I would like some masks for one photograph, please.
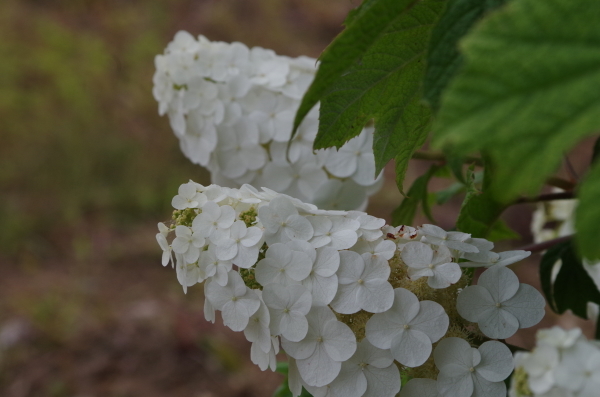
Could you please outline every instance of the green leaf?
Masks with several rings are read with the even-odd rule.
[[[474,237],[481,238],[487,238],[491,232],[493,227],[497,222],[499,217],[506,207],[504,204],[497,202],[495,198],[486,188],[488,181],[491,179],[490,174],[491,165],[486,164],[486,171],[483,182],[483,187],[484,191],[480,191],[475,185],[475,177],[472,165],[467,171],[467,193],[463,202],[457,221],[456,226],[457,230],[470,234]]]
[[[447,188],[443,190],[436,192],[436,196],[435,201],[437,205],[443,205],[455,196],[465,191],[467,187],[462,183],[458,182],[453,184]]]
[[[373,146],[377,174],[390,159],[395,159],[396,165],[397,185],[401,191],[408,163],[414,152],[425,143],[430,127],[431,112],[428,106],[423,103],[421,82],[423,77],[426,50],[430,31],[446,2],[439,0],[423,0],[396,16],[386,32],[364,53],[360,60],[344,73],[325,94],[321,99],[319,130],[314,144],[315,148],[339,146],[355,135],[359,134],[365,124],[374,119],[375,127]]]
[[[427,186],[430,179],[441,166],[433,165],[425,174],[417,178],[409,190],[407,196],[403,200],[399,207],[394,210],[392,214],[392,225],[395,226],[412,224],[418,208],[419,204],[423,205],[424,212],[429,213],[428,217],[431,219],[431,216],[429,208]]]
[[[348,27],[350,25],[363,14],[375,3],[380,0],[363,0],[360,6],[357,7],[349,12],[344,21],[344,26]]]
[[[600,244],[598,244],[598,239],[600,235],[600,207],[599,203],[600,193],[600,162],[596,162],[585,178],[582,182],[580,190],[578,194],[579,198],[579,203],[575,212],[575,230],[577,230],[576,239],[577,247],[582,256],[591,260],[595,260],[600,259]]]
[[[435,128],[437,146],[449,144],[462,153],[483,150],[489,153],[499,166],[496,170],[492,191],[499,201],[507,202],[522,193],[531,195],[537,192],[546,178],[559,166],[563,154],[582,138],[600,129],[600,23],[600,2],[584,0],[512,0],[509,5],[493,13],[474,29],[461,44],[465,55],[464,66],[445,92]]]
[[[485,14],[504,4],[507,0],[450,0],[446,9],[432,32],[427,61],[427,68],[424,83],[424,96],[436,111],[439,107],[440,95],[454,76],[462,64],[463,58],[458,49],[458,42]]]
[[[522,237],[519,233],[509,227],[504,220],[500,219],[493,223],[487,234],[487,239],[493,242],[497,241],[506,240],[521,239]]]
[[[592,302],[600,304],[600,292],[591,278],[583,266],[581,261],[576,254],[571,240],[554,246],[544,255],[540,269],[543,290],[547,297],[551,290],[551,299],[555,303],[551,305],[552,309],[561,314],[570,309],[574,314],[582,318],[587,319],[587,303]],[[557,260],[561,260],[562,264],[555,281],[553,285],[549,285],[549,274]]]
[[[363,55],[388,29],[394,22],[398,16],[414,6],[419,0],[371,0],[368,7],[363,7],[350,17],[349,25],[325,50],[320,58],[321,63],[313,82],[304,96],[295,118],[294,125],[295,132],[303,119],[344,72],[351,68]]]
[[[544,254],[541,260],[539,269],[542,291],[544,294],[549,305],[554,312],[558,312],[554,299],[552,287],[552,278],[553,270],[559,260],[561,260],[561,256],[568,246],[568,243],[560,243],[548,249]]]

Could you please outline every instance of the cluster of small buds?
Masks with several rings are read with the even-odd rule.
[[[372,128],[367,128],[339,149],[313,151],[312,147],[318,128],[318,106],[307,116],[290,142],[294,116],[304,93],[313,80],[317,65],[316,60],[306,57],[293,58],[276,55],[273,51],[257,47],[251,49],[240,43],[211,42],[202,36],[197,39],[182,30],[167,47],[165,53],[156,57],[153,94],[159,104],[159,114],[168,116],[175,135],[179,138],[182,151],[192,162],[208,168],[213,182],[220,185],[239,188],[243,184],[269,188],[327,209],[361,209],[367,206],[368,197],[378,191],[382,182],[382,177],[375,178]]]
[[[326,210],[265,188],[260,191],[248,185],[235,189],[211,185],[206,187],[191,181],[181,186],[173,201],[173,220],[169,225],[159,224],[158,242],[163,250],[163,265],[173,263],[184,290],[197,283],[204,283],[206,319],[214,323],[216,311],[220,311],[224,324],[234,331],[243,331],[251,345],[251,360],[263,370],[276,368],[276,353],[283,349],[289,358],[289,385],[294,396],[300,395],[303,386],[314,396],[393,397],[401,390],[400,370],[411,380],[402,391],[402,397],[418,397],[426,387],[432,396],[455,397],[503,397],[507,394],[504,380],[513,369],[511,352],[502,342],[488,340],[509,337],[519,328],[533,326],[544,313],[544,299],[532,287],[519,283],[514,273],[504,266],[529,253],[493,254],[491,242],[458,232],[447,232],[434,225],[393,227],[363,212]],[[467,266],[487,266],[477,285],[469,286],[469,276],[460,269]]]
[[[513,377],[509,396],[514,397],[591,397],[599,395],[600,385],[600,346],[597,341],[589,341],[582,335],[581,330],[577,328],[566,331],[558,327],[549,328],[537,332],[537,347],[530,353],[519,352],[515,354],[515,373]]]

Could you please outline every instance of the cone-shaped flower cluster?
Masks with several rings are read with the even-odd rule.
[[[578,328],[566,331],[558,327],[537,331],[537,347],[531,353],[524,353],[520,352],[515,354],[515,364],[516,368],[509,395],[513,397],[590,397],[599,395],[600,385],[600,347],[596,341],[587,341]]]
[[[263,369],[276,368],[275,356],[281,347],[290,358],[289,383],[294,395],[299,395],[303,386],[315,396],[395,396],[400,390],[400,369],[413,379],[401,395],[417,397],[423,387],[444,397],[503,397],[506,390],[503,381],[512,372],[512,360],[507,347],[499,342],[476,343],[484,339],[474,322],[491,338],[506,338],[520,328],[531,326],[540,320],[544,304],[540,294],[531,287],[519,283],[514,273],[504,266],[494,265],[483,273],[477,286],[468,286],[470,280],[461,270],[467,255],[492,255],[493,243],[462,233],[445,231],[430,224],[419,228],[386,226],[385,221],[357,211],[328,211],[264,188],[261,192],[246,184],[237,190],[213,185],[207,187],[191,182],[182,185],[173,202],[175,209],[170,225],[159,224],[158,242],[163,251],[163,265],[173,262],[184,290],[197,283],[204,283],[206,319],[214,322],[216,311],[220,311],[224,324],[235,331],[242,331],[251,343],[251,360]]]
[[[367,198],[381,187],[381,178],[375,178],[375,165],[372,147],[372,132],[368,128],[338,150],[330,149],[313,152],[312,148],[318,127],[318,108],[314,109],[305,119],[288,147],[294,116],[304,93],[313,79],[317,64],[316,60],[306,57],[292,58],[276,55],[273,51],[257,47],[251,49],[240,43],[209,42],[203,35],[196,39],[186,32],[179,32],[167,47],[165,53],[156,57],[153,94],[159,103],[159,114],[168,116],[175,135],[179,138],[182,151],[194,163],[207,167],[211,173],[212,181],[222,186],[239,187],[243,184],[267,187],[328,209],[358,209],[366,206]],[[194,200],[185,195],[182,200]]]

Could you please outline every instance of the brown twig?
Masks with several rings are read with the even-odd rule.
[[[542,251],[560,243],[568,241],[573,238],[574,235],[568,235],[570,236],[565,236],[550,240],[539,243],[530,244],[526,246],[517,249],[520,250],[535,252]]]
[[[530,197],[524,197],[517,200],[514,204],[523,203],[531,203],[545,201],[561,200],[566,199],[571,199],[575,198],[574,191],[566,191],[568,192],[550,193],[546,194],[542,194],[538,196],[529,198]]]
[[[446,161],[444,154],[439,152],[432,152],[421,151],[413,153],[412,158],[417,160],[436,161]],[[560,188],[564,190],[572,190],[575,188],[576,184],[570,181],[557,177],[552,177],[546,178],[546,184],[552,186]],[[474,164],[478,166],[483,166],[484,164],[482,159],[478,157],[470,156],[464,157],[464,163],[469,164]]]

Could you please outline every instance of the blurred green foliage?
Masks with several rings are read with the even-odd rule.
[[[183,158],[165,120],[160,120],[151,93],[154,55],[162,51],[166,43],[164,39],[166,22],[158,2],[141,14],[134,7],[113,7],[94,14],[97,19],[87,26],[69,25],[63,17],[35,4],[6,1],[0,3],[0,126],[2,141],[0,149],[0,251],[10,254],[51,231],[66,229],[85,218],[100,216],[102,221],[127,221],[150,215],[167,215],[171,197],[179,184],[190,178],[206,180],[206,174]],[[72,2],[71,11],[90,13],[83,3]]]
[[[251,0],[1,0],[0,9],[0,255],[12,255],[26,247],[28,252],[40,253],[81,229],[78,225],[100,222],[122,226],[138,220],[158,221],[168,216],[171,199],[179,184],[191,178],[199,182],[208,182],[208,174],[201,168],[190,163],[181,153],[166,118],[160,118],[151,91],[155,55],[162,52],[177,30],[184,29],[195,35],[204,34],[212,40],[243,41],[250,46],[261,45],[287,55],[317,55],[341,28],[340,22],[357,1],[351,0]]]

